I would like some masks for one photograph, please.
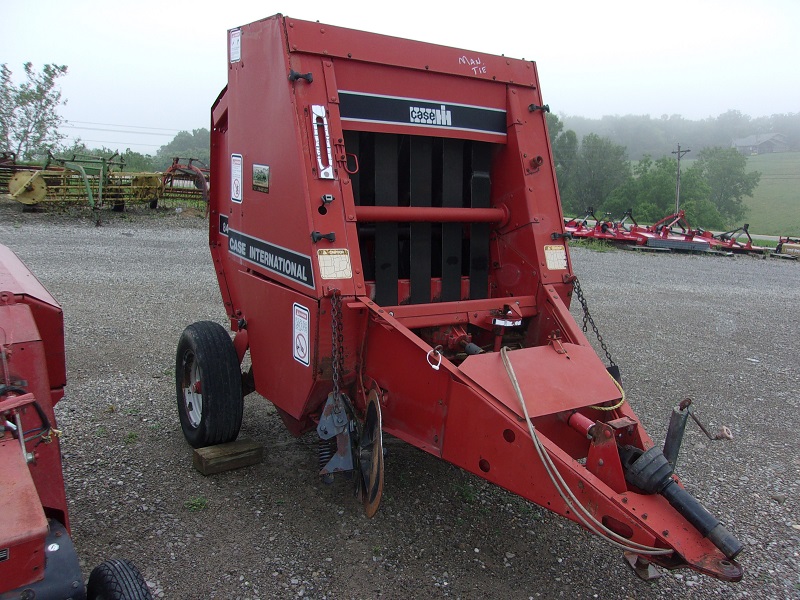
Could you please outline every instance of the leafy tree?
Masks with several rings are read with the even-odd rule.
[[[564,130],[564,125],[557,115],[550,113],[546,113],[548,129],[554,160],[556,173],[559,189],[563,197],[564,191],[568,186],[576,160],[578,149],[578,140],[574,131],[570,130]]]
[[[125,165],[124,170],[131,172],[152,172],[156,170],[154,164],[154,157],[136,152],[128,148],[122,155]]]
[[[666,156],[656,160],[646,156],[633,167],[633,177],[612,193],[604,209],[617,219],[630,207],[637,222],[653,223],[674,212],[677,165],[676,159]],[[715,207],[708,199],[710,189],[701,172],[695,168],[682,171],[681,182],[681,209],[685,211],[689,223],[694,227],[702,227],[708,229],[716,229],[724,227],[724,220]]]
[[[751,196],[760,181],[761,173],[756,171],[746,173],[747,158],[743,156],[734,148],[727,148],[715,147],[702,150],[698,159],[687,172],[692,172],[696,170],[705,181],[709,188],[709,199],[727,224],[734,224],[745,216],[746,210],[743,200],[745,196]]]
[[[562,195],[562,202],[567,213],[580,214],[589,206],[601,210],[608,197],[631,177],[631,169],[627,157],[625,148],[595,134],[589,134],[582,139],[573,168]]]
[[[67,73],[67,66],[52,64],[46,64],[41,72],[36,72],[31,62],[23,64],[27,81],[16,86],[11,80],[12,72],[5,63],[0,66],[0,143],[5,149],[15,152],[20,159],[29,160],[46,156],[47,152],[55,148],[65,136],[59,133],[59,128],[63,120],[57,111],[58,107],[66,103],[56,85],[57,79]]]
[[[158,170],[163,170],[169,167],[172,163],[175,157],[187,158],[194,158],[206,164],[210,163],[210,134],[208,129],[202,128],[195,129],[190,133],[187,131],[180,131],[171,142],[161,147],[158,151],[154,161],[154,165]]]

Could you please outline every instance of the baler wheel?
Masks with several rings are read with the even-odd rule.
[[[359,498],[362,500],[366,516],[370,518],[376,515],[382,496],[384,477],[384,470],[382,436],[382,420],[378,393],[374,390],[369,393],[366,415],[358,444],[358,461],[359,475],[358,479],[359,491]]]
[[[233,343],[227,331],[218,322],[202,321],[188,326],[181,335],[176,354],[176,384],[178,411],[182,430],[186,439],[192,447],[196,448],[235,441],[241,425],[243,410],[242,376],[241,369]]]
[[[152,600],[152,596],[143,577],[136,567],[128,561],[112,559],[104,562],[93,569],[88,582],[87,600]]]

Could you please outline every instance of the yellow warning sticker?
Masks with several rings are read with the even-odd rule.
[[[352,278],[352,272],[348,249],[321,249],[317,251],[321,277],[326,280],[335,279],[348,279]]]
[[[567,260],[565,247],[560,245],[545,245],[544,249],[547,267],[550,270],[567,270]]]

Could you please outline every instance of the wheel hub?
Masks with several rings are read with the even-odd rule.
[[[188,420],[191,426],[195,428],[199,426],[201,422],[203,405],[202,388],[200,377],[199,369],[196,361],[193,356],[187,356],[184,362],[184,384],[183,388],[184,406]]]

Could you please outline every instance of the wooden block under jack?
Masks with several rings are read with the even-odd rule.
[[[238,440],[233,442],[195,449],[193,453],[193,465],[199,472],[205,476],[256,464],[263,460],[263,445],[251,440]]]

